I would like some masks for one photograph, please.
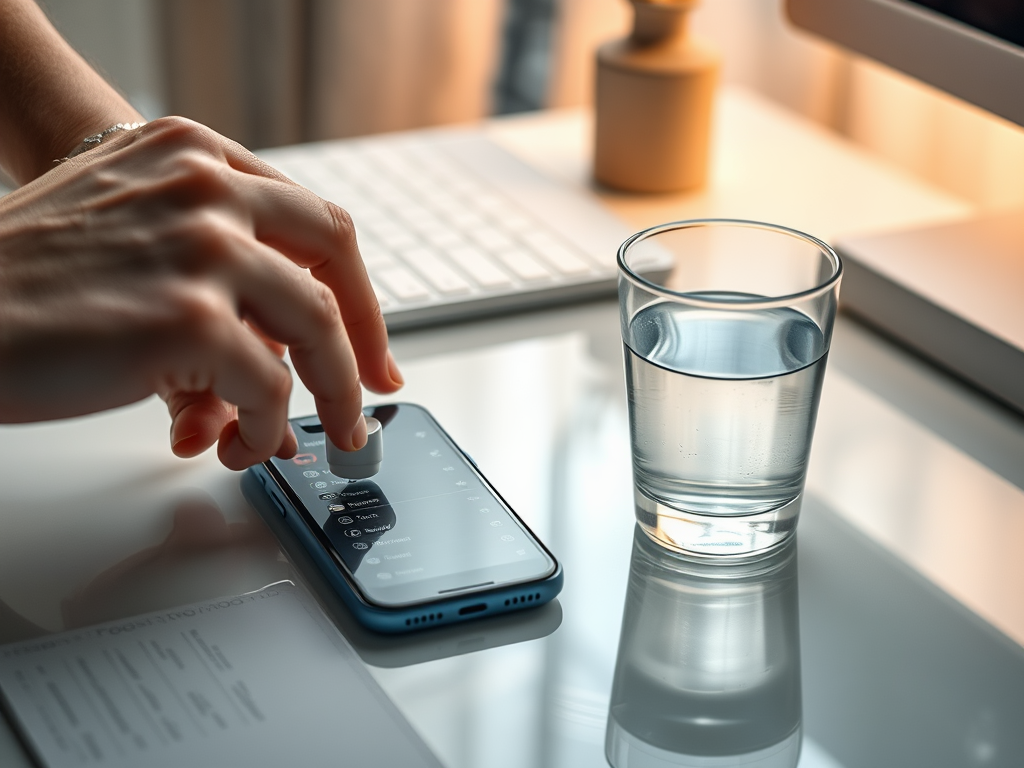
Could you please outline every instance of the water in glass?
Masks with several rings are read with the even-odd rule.
[[[793,501],[802,489],[825,366],[826,344],[821,329],[807,316],[791,308],[738,311],[695,308],[661,301],[643,309],[632,319],[625,354],[635,479],[639,491],[657,502],[660,515],[667,508],[705,515],[756,515]]]

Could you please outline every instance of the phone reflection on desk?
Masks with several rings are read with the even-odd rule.
[[[727,565],[686,560],[660,547],[636,527],[626,601],[606,733],[606,757],[613,768],[680,766],[742,766],[762,768],[792,768],[799,762],[802,719],[796,546],[795,541],[757,561]]]

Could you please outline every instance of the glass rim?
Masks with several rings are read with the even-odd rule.
[[[806,300],[816,298],[829,292],[839,283],[843,274],[843,263],[837,252],[823,240],[790,227],[745,219],[707,218],[673,221],[653,226],[632,235],[619,246],[616,258],[619,274],[640,288],[659,297],[698,308],[729,310],[771,309],[784,307]],[[832,262],[833,272],[828,279],[814,287],[795,293],[764,298],[739,298],[726,301],[703,298],[687,292],[674,290],[650,281],[633,270],[625,261],[626,255],[631,247],[662,232],[694,228],[701,226],[720,226],[724,225],[756,229],[787,235],[806,242],[818,248]]]

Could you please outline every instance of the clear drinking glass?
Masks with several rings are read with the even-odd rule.
[[[823,377],[836,311],[843,264],[833,249],[819,239],[785,227],[739,220],[695,220],[663,224],[633,235],[618,252],[620,320],[624,349],[638,523],[651,537],[672,549],[712,557],[745,555],[780,544],[795,530]]]

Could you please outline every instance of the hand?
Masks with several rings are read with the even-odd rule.
[[[353,228],[346,213],[282,176],[239,145],[183,118],[163,118],[130,133],[118,134],[0,200],[0,422],[20,422],[76,416],[131,403],[158,392],[167,402],[172,416],[171,444],[178,455],[195,455],[218,441],[218,456],[227,467],[238,470],[274,455],[292,456],[297,444],[286,422],[291,375],[279,356],[286,345],[297,373],[313,395],[326,432],[339,448],[356,449],[366,442],[359,381],[378,393],[399,389],[402,378],[388,350],[385,326],[358,252]]]

